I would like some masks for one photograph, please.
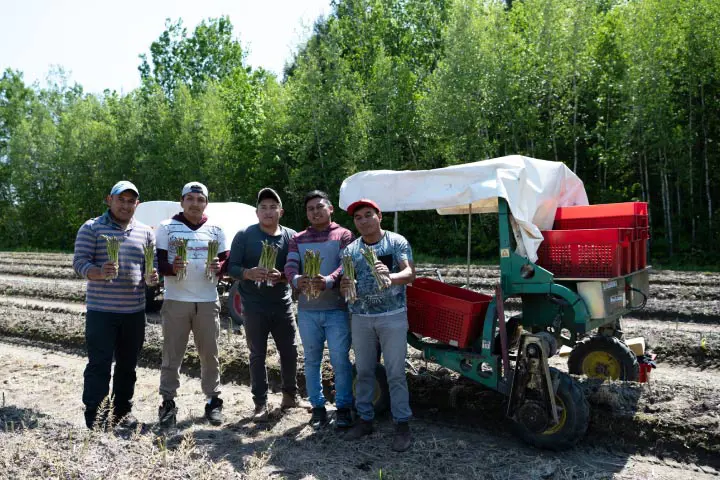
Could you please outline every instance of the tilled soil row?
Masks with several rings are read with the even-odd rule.
[[[0,263],[0,274],[9,275],[15,275],[42,278],[65,279],[78,279],[81,278],[77,275],[72,267],[52,265],[41,265],[15,264]]]
[[[720,453],[720,419],[717,415],[720,388],[706,386],[684,389],[672,384],[654,383],[650,386],[627,383],[603,384],[581,380],[592,407],[592,420],[590,436],[609,445],[627,443],[659,453],[672,452],[694,462],[700,458],[714,466],[713,455]],[[509,429],[510,423],[503,417],[504,399],[501,395],[483,389],[469,381],[456,380],[456,375],[435,367],[424,374],[409,375],[413,405],[420,415],[466,424],[473,423],[492,429]],[[80,314],[34,310],[8,305],[0,319],[0,333],[7,336],[48,342],[76,350],[84,347],[84,317]],[[249,382],[248,353],[243,338],[226,332],[221,336],[220,343],[223,381]],[[161,361],[161,331],[159,325],[150,324],[146,329],[146,341],[141,355],[143,365],[157,367]],[[276,389],[280,384],[279,367],[272,346],[268,356],[269,378]],[[191,344],[184,362],[184,369],[197,375],[200,367],[197,353]],[[332,388],[331,372],[327,367],[323,372],[327,390]],[[304,385],[304,376],[300,354],[298,380],[300,385]]]
[[[35,278],[23,276],[18,276],[0,275],[0,295],[17,296],[58,300],[69,301],[85,301],[86,283],[82,280]]]

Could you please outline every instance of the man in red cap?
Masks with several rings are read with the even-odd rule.
[[[387,374],[391,400],[391,408],[395,429],[392,445],[394,451],[406,451],[411,446],[411,436],[408,422],[412,414],[409,405],[409,395],[405,371],[408,323],[406,308],[406,285],[412,282],[415,277],[411,246],[402,235],[381,229],[382,214],[377,203],[369,199],[361,199],[348,206],[347,211],[353,218],[356,227],[361,236],[347,247],[343,253],[352,257],[355,270],[356,290],[357,299],[348,306],[352,315],[351,332],[357,371],[356,396],[356,406],[359,418],[345,438],[355,440],[372,433],[374,413],[373,401],[378,342],[381,349]],[[345,275],[341,282],[341,291],[345,294],[353,283]],[[371,266],[365,257],[372,251],[378,260]]]

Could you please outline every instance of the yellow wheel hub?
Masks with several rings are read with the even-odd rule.
[[[582,372],[587,376],[591,378],[609,379],[619,379],[621,372],[621,366],[619,361],[609,353],[601,351],[594,351],[596,352],[591,352],[583,359],[582,366]]]
[[[567,409],[564,403],[560,397],[556,395],[555,397],[556,407],[558,408],[559,420],[558,424],[550,428],[543,432],[543,435],[551,435],[556,433],[561,430],[564,426],[567,420]]]

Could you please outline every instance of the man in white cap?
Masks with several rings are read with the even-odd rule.
[[[163,399],[158,413],[161,426],[173,426],[176,422],[177,407],[175,401],[180,379],[180,370],[191,330],[201,363],[201,386],[206,398],[204,410],[205,416],[212,425],[220,425],[223,421],[222,408],[223,402],[220,398],[220,377],[218,348],[220,304],[216,286],[228,255],[225,236],[222,228],[208,219],[204,212],[208,204],[208,191],[205,185],[198,182],[189,182],[183,188],[181,194],[182,212],[161,223],[157,231],[158,268],[165,279],[165,290],[162,311],[163,350],[159,392]],[[206,272],[209,244],[212,240],[218,243],[217,256],[210,259],[209,272]],[[178,256],[178,244],[186,241],[187,261]]]
[[[86,427],[105,426],[109,410],[99,411],[101,405],[108,396],[112,362],[115,358],[112,394],[112,418],[127,426],[132,426],[137,423],[131,413],[136,377],[137,358],[144,342],[145,326],[145,259],[143,247],[147,242],[154,242],[154,236],[151,228],[134,219],[134,213],[138,203],[139,191],[130,181],[120,181],[113,186],[105,201],[109,209],[101,216],[88,220],[79,229],[75,243],[73,266],[77,273],[88,280],[86,296],[87,311],[85,332],[88,355],[88,363],[84,373],[83,402],[85,406]],[[120,242],[118,262],[112,262],[107,253],[107,243],[105,237],[116,237]],[[158,278],[155,270],[150,280],[154,284]]]

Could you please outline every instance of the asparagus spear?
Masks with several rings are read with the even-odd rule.
[[[343,270],[343,275],[352,281],[351,288],[345,293],[345,299],[347,302],[352,304],[357,298],[357,294],[355,284],[355,270],[352,256],[347,254],[342,256]]]
[[[187,249],[188,239],[176,239],[176,254],[183,262],[187,262]],[[185,267],[176,274],[177,280],[184,280],[187,276],[187,268]]]
[[[119,237],[108,235],[100,235],[106,242],[106,248],[107,254],[109,261],[119,266],[119,257],[120,241]],[[117,273],[115,276],[106,278],[107,281],[111,282],[113,278],[117,278]]]
[[[219,248],[219,242],[216,240],[210,240],[208,243],[208,247],[205,272],[206,278],[210,281],[216,281],[216,274],[212,271],[211,266],[213,259],[217,257]]]
[[[378,259],[374,250],[373,247],[368,246],[367,249],[361,249],[360,251],[363,257],[366,261],[372,273],[376,280],[379,290],[383,290],[386,286],[378,273],[375,268],[375,264],[378,260]]]
[[[149,237],[143,246],[144,259],[145,263],[145,280],[146,284],[150,285],[151,283],[150,279],[153,273],[154,267],[155,245]]]

